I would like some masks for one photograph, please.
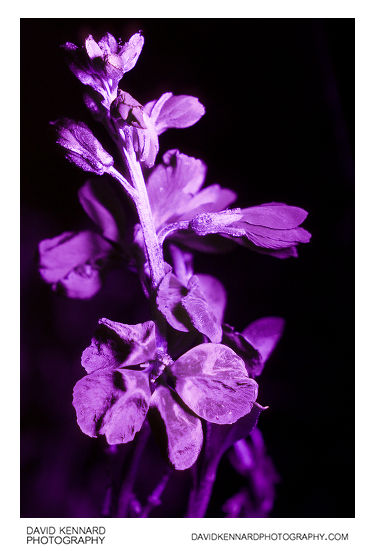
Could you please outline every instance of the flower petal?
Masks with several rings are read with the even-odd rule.
[[[207,423],[206,431],[204,461],[209,464],[217,462],[226,451],[236,442],[248,436],[251,432],[256,427],[260,414],[268,408],[262,406],[255,401],[250,412],[241,418],[235,423],[231,425],[219,425],[212,423]]]
[[[186,212],[186,204],[199,190],[203,184],[206,172],[206,166],[201,160],[190,157],[181,153],[177,150],[168,150],[163,157],[163,164],[159,164],[152,172],[148,179],[147,188],[156,228],[160,228],[164,223],[178,219]]]
[[[227,299],[225,288],[221,282],[216,278],[210,275],[204,274],[196,274],[197,279],[198,277],[200,287],[212,311],[220,324],[223,322],[224,313],[226,305]]]
[[[260,355],[260,353],[243,334],[235,331],[231,326],[224,324],[223,327],[223,337],[222,342],[233,350],[237,355],[241,357],[245,364],[249,376],[252,377],[258,376],[262,371],[264,364]]]
[[[188,316],[185,310],[182,308],[181,301],[185,293],[186,295],[186,289],[170,271],[164,277],[160,283],[157,293],[156,302],[159,310],[174,329],[184,332],[188,332],[191,327]]]
[[[183,408],[173,396],[171,391],[163,386],[159,386],[152,395],[150,407],[157,408],[165,425],[168,441],[168,453],[170,461],[177,470],[183,470],[191,467],[197,459],[202,447],[203,441],[203,433],[200,419],[188,412],[187,409]]]
[[[242,331],[242,335],[260,352],[263,362],[266,362],[280,339],[284,330],[285,322],[281,317],[263,317],[251,323]]]
[[[153,321],[132,325],[128,325],[112,321],[102,317],[98,322],[98,327],[89,347],[84,350],[81,361],[82,365],[88,373],[101,369],[109,368],[115,369],[121,366],[127,366],[140,364],[154,358],[156,346],[155,341],[155,325]]]
[[[169,92],[161,96],[157,101],[153,103],[152,107],[149,106],[150,115],[155,124],[156,130],[159,135],[169,128],[185,128],[193,125],[205,114],[205,107],[199,102],[198,98],[187,95],[178,95],[176,96]]]
[[[76,410],[78,424],[83,432],[92,437],[96,437],[100,434],[105,434],[108,444],[119,444],[131,441],[142,426],[146,416],[151,396],[147,375],[141,372],[128,370],[120,370],[114,371],[109,369],[97,371],[88,375],[78,381],[74,388],[73,395],[73,405]]]
[[[68,297],[86,299],[94,295],[99,289],[101,285],[100,271],[109,260],[113,250],[111,245],[99,235],[90,231],[81,232],[66,232],[53,238],[44,240],[39,244],[39,271],[42,278],[48,283],[52,284],[52,289],[62,288]]]
[[[101,58],[103,57],[103,53],[101,49],[94,39],[93,39],[92,35],[90,35],[86,38],[85,43],[85,47],[88,55],[90,59],[99,58],[97,57]]]
[[[163,278],[159,286],[156,300],[158,308],[173,328],[179,331],[188,332],[194,327],[198,331],[205,335],[213,342],[220,342],[222,335],[221,323],[215,314],[214,310],[210,305],[204,293],[201,289],[199,279],[194,275],[189,281],[187,287],[181,284],[174,274],[169,272]]]
[[[118,45],[117,41],[114,37],[113,35],[108,32],[99,40],[98,44],[101,50],[107,54],[117,54],[118,50]]]
[[[140,32],[133,35],[122,47],[119,51],[118,54],[121,58],[123,66],[123,73],[130,71],[135,65],[142,50],[144,43],[144,38]]]
[[[258,225],[276,229],[291,229],[296,227],[303,223],[308,214],[307,211],[299,207],[289,205],[282,203],[272,202],[242,209],[243,217],[246,222],[253,225]]]
[[[217,212],[227,208],[230,204],[236,200],[237,196],[232,190],[223,188],[217,184],[214,184],[202,190],[190,199],[186,205],[185,211],[182,216],[185,220],[189,220],[203,212]]]
[[[186,295],[181,298],[181,305],[187,313],[193,326],[201,333],[207,336],[212,342],[219,343],[222,337],[222,332],[221,323],[216,314],[210,303],[201,288],[200,280],[197,276],[193,276],[188,283],[188,291]],[[216,302],[216,311],[220,305]]]
[[[256,399],[258,387],[257,383],[248,377],[244,362],[229,348],[221,344],[210,344],[198,345],[183,355],[170,367],[170,371],[176,379],[175,386],[176,391],[193,412],[210,422],[220,424],[231,424],[250,412]]]
[[[88,180],[80,189],[78,193],[80,203],[87,214],[98,226],[101,229],[103,236],[112,241],[118,242],[122,240],[123,235],[126,224],[124,211],[121,207],[121,202],[122,196],[117,193],[118,188],[113,185],[113,182],[103,182],[101,178],[100,181],[96,180]]]

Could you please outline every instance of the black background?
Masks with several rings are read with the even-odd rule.
[[[283,261],[237,248],[226,256],[196,255],[196,271],[215,274],[225,285],[229,294],[225,321],[241,329],[259,316],[278,315],[286,319],[286,332],[260,378],[260,403],[270,406],[259,425],[281,479],[272,517],[354,517],[354,264],[354,168],[354,20],[243,19],[21,20],[21,224],[22,361],[21,412],[21,515],[31,517],[98,516],[103,492],[104,442],[87,438],[78,430],[71,402],[72,387],[81,376],[80,353],[88,344],[100,315],[129,323],[143,321],[144,301],[136,279],[119,270],[110,275],[100,293],[87,303],[56,296],[38,277],[36,253],[39,240],[89,225],[77,199],[77,191],[88,176],[66,162],[56,145],[48,122],[63,116],[84,120],[94,128],[81,99],[82,86],[66,67],[59,45],[67,41],[80,44],[89,32],[98,39],[107,31],[125,39],[142,28],[146,43],[135,68],[125,75],[121,85],[143,104],[166,91],[196,95],[206,107],[206,115],[192,129],[167,131],[160,139],[161,151],[174,148],[203,159],[208,164],[207,183],[217,182],[238,192],[238,207],[276,200],[303,207],[310,212],[304,225],[312,234],[311,244],[299,247],[300,258]],[[210,515],[219,516],[221,511],[211,508]]]

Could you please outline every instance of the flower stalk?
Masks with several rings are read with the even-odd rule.
[[[143,48],[143,36],[138,32],[122,45],[109,32],[97,43],[90,34],[82,50],[69,42],[64,47],[70,58],[69,67],[78,79],[96,93],[85,95],[85,102],[95,119],[103,123],[117,148],[123,164],[122,170],[115,167],[116,157],[107,152],[85,123],[64,119],[56,123],[57,143],[64,149],[66,158],[81,169],[97,176],[108,174],[122,185],[122,190],[135,206],[139,220],[131,230],[116,188],[90,180],[80,189],[79,198],[82,206],[95,225],[95,229],[78,232],[68,232],[40,243],[40,272],[43,279],[73,299],[88,299],[100,290],[105,271],[113,263],[128,259],[132,269],[137,266],[141,285],[150,304],[151,319],[131,325],[101,317],[91,343],[82,353],[82,365],[87,374],[75,384],[73,402],[81,432],[91,437],[105,436],[109,445],[123,445],[135,440],[132,455],[121,480],[119,492],[109,492],[104,511],[112,511],[112,500],[118,496],[116,517],[148,516],[159,503],[173,470],[193,469],[194,481],[188,500],[187,517],[202,517],[206,515],[220,459],[228,449],[252,431],[263,408],[257,404],[258,384],[255,380],[281,336],[283,324],[280,318],[262,318],[253,322],[241,333],[223,323],[227,297],[224,286],[212,275],[194,273],[192,251],[223,252],[223,242],[238,243],[252,250],[280,258],[297,257],[297,246],[310,240],[310,235],[301,225],[308,213],[303,209],[281,203],[268,203],[246,208],[228,208],[236,199],[236,193],[217,184],[203,187],[207,169],[203,162],[173,149],[164,153],[161,162],[155,165],[159,150],[159,135],[171,128],[186,128],[198,122],[206,110],[197,98],[165,92],[161,97],[143,105],[118,86],[125,73],[133,68]],[[160,480],[142,510],[136,495],[138,472],[150,433],[150,426],[168,449],[168,472],[161,468]],[[164,241],[168,244],[170,266],[164,259]]]

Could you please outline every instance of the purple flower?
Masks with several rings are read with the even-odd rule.
[[[121,200],[111,182],[103,186],[104,182],[95,180],[86,182],[79,191],[79,200],[85,211],[97,226],[98,231],[65,232],[55,237],[41,241],[39,245],[39,271],[42,278],[51,285],[54,291],[61,291],[70,298],[81,299],[88,299],[95,295],[101,287],[104,270],[114,260],[125,244],[125,235],[126,227],[123,210],[121,206]]]
[[[109,444],[125,443],[131,441],[142,426],[149,408],[160,415],[167,433],[169,457],[176,469],[186,469],[196,461],[202,446],[203,438],[201,419],[220,425],[233,423],[250,412],[257,396],[257,383],[249,378],[243,361],[229,347],[219,344],[207,343],[196,346],[174,361],[155,347],[155,324],[151,321],[133,326],[111,321],[104,318],[99,321],[98,330],[89,347],[82,354],[82,365],[89,374],[75,384],[73,400],[79,426],[84,433],[92,437],[104,434]],[[152,393],[152,386],[155,382],[156,388]]]
[[[43,240],[39,245],[39,268],[40,274],[45,281],[51,285],[54,291],[61,290],[70,298],[89,299],[101,288],[101,271],[109,260],[112,248],[110,244],[99,235],[91,231],[83,231],[81,232],[65,232],[53,238]]]
[[[148,193],[155,223],[162,240],[169,235],[172,239],[192,248],[209,252],[220,251],[223,247],[223,238],[228,238],[233,241],[263,253],[282,258],[297,256],[297,244],[307,243],[311,237],[310,233],[300,226],[308,214],[304,209],[280,203],[269,203],[247,208],[226,209],[236,198],[236,194],[232,191],[215,184],[202,189],[207,168],[202,161],[183,154],[176,150],[170,150],[163,157],[163,164],[158,165],[151,174],[147,182]]]
[[[147,167],[153,167],[159,148],[158,136],[170,128],[187,128],[198,122],[205,112],[205,108],[196,97],[185,95],[176,96],[169,92],[165,93],[157,100],[147,103],[144,107],[126,92],[119,89],[117,98],[111,103],[111,113],[121,128],[127,125],[132,127],[133,145],[139,160]]]
[[[203,161],[186,155],[176,150],[169,150],[163,156],[163,163],[156,166],[150,175],[147,182],[147,189],[155,225],[158,230],[167,225],[180,221],[190,220],[202,212],[215,212],[223,209],[236,200],[236,194],[231,190],[223,188],[216,183],[201,190],[204,183],[207,168]]]
[[[86,39],[84,47],[80,48],[71,43],[66,43],[63,47],[67,53],[69,58],[69,67],[74,74],[82,83],[91,87],[104,98],[104,104],[108,109],[111,102],[116,96],[118,83],[126,72],[130,71],[135,65],[141,52],[145,40],[139,31],[131,37],[123,46],[110,33],[106,33],[97,43],[90,34]]]
[[[242,209],[230,209],[215,213],[205,213],[194,216],[189,225],[189,229],[199,236],[206,236],[212,234],[228,237],[239,243],[253,248],[259,252],[266,253],[281,258],[286,258],[292,256],[297,256],[296,246],[301,243],[308,243],[311,237],[310,233],[300,226],[307,216],[307,212],[301,208],[280,203],[272,202]]]

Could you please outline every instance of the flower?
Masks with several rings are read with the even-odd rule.
[[[310,242],[311,233],[300,226],[308,214],[304,209],[282,203],[272,202],[242,209],[229,209],[220,212],[199,214],[190,221],[189,229],[199,236],[206,236],[212,234],[230,238],[240,244],[247,246],[264,254],[268,254],[280,258],[297,257],[297,244]]]
[[[127,228],[124,211],[122,207],[123,194],[118,194],[114,182],[109,181],[103,186],[103,181],[94,179],[85,183],[79,190],[79,200],[85,211],[97,226],[97,231],[87,230],[76,232],[65,232],[57,236],[41,241],[39,245],[39,271],[42,278],[51,285],[54,291],[61,291],[70,298],[81,299],[88,299],[95,295],[101,287],[103,274],[108,265],[117,258],[126,245],[125,235]]]
[[[274,202],[246,208],[227,209],[229,205],[235,201],[237,195],[232,191],[215,184],[202,189],[207,168],[202,161],[183,154],[176,150],[169,150],[163,157],[163,163],[156,166],[148,178],[147,189],[156,227],[159,231],[162,240],[169,235],[173,240],[192,248],[209,252],[215,252],[223,249],[223,238],[229,239],[259,252],[282,258],[297,256],[297,244],[309,242],[311,236],[309,232],[300,226],[308,214],[303,208]]]
[[[163,162],[155,167],[147,181],[147,190],[155,225],[158,230],[175,222],[190,220],[199,213],[220,211],[236,200],[236,194],[231,190],[222,187],[217,184],[211,185],[202,190],[206,174],[207,167],[201,160],[184,154],[175,149],[166,152],[163,156]]]
[[[116,96],[118,83],[126,72],[130,71],[135,66],[144,44],[144,39],[140,31],[132,36],[127,43],[121,45],[110,33],[106,33],[97,43],[90,34],[86,39],[84,47],[80,48],[74,44],[68,42],[63,47],[67,53],[69,58],[69,68],[82,83],[91,87],[103,97],[105,106],[109,108],[111,102]]]
[[[139,160],[147,167],[153,167],[159,148],[158,136],[170,128],[187,128],[198,122],[205,112],[205,108],[196,97],[185,95],[174,95],[170,92],[166,92],[157,100],[152,101],[143,106],[128,93],[118,89],[117,98],[111,103],[111,115],[116,120],[120,127],[131,126],[133,145]]]
[[[174,361],[156,347],[154,322],[150,321],[135,325],[127,325],[102,318],[99,322],[98,329],[89,347],[82,354],[82,364],[88,374],[75,384],[73,395],[73,404],[76,410],[78,424],[83,432],[93,438],[103,433],[110,445],[130,442],[143,425],[149,408],[159,415],[164,424],[168,440],[168,452],[171,463],[179,470],[188,468],[196,461],[203,443],[201,419],[220,425],[231,424],[250,413],[257,396],[257,383],[248,376],[244,363],[229,347],[221,344],[205,343],[194,347]]]

